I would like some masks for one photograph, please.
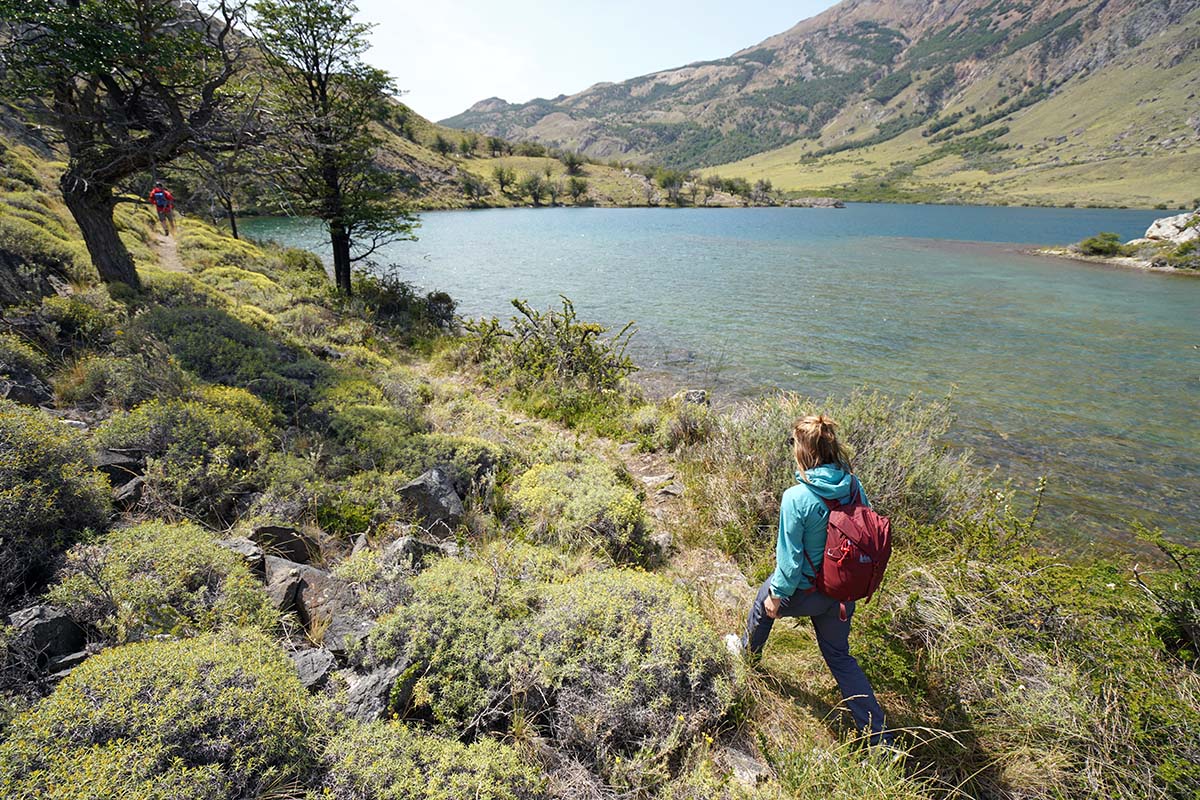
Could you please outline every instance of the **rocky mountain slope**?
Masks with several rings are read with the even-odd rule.
[[[949,156],[970,160],[986,174],[1008,165],[995,162],[1005,150],[1047,150],[1046,159],[1017,159],[1042,163],[1121,158],[1195,157],[1200,148],[1200,0],[1045,0],[1039,3],[1004,0],[847,0],[788,31],[727,58],[697,63],[615,84],[599,84],[577,94],[516,105],[492,97],[444,124],[577,149],[596,157],[646,158],[689,169],[739,163],[721,173],[771,178],[784,188],[810,191],[846,187],[862,189],[864,177],[896,181],[885,173],[895,166],[921,167]],[[903,153],[887,153],[864,169],[851,168],[810,181],[802,174],[840,154],[863,154],[897,141],[913,145]],[[1096,200],[1109,203],[1129,193],[1131,201],[1178,202],[1145,186],[1120,188]],[[934,189],[909,199],[971,199],[971,192]],[[1122,185],[1137,184],[1136,168],[1109,178]],[[1007,200],[1039,199],[1010,190]],[[1183,164],[1167,164],[1168,172],[1187,173]],[[774,150],[764,167],[757,156]]]

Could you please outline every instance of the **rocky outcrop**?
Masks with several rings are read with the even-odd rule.
[[[49,605],[39,604],[15,612],[9,616],[8,621],[15,631],[13,647],[20,652],[24,659],[43,668],[60,666],[63,661],[83,651],[86,645],[85,631],[67,615],[65,611]]]
[[[465,511],[462,501],[455,489],[451,478],[445,470],[435,468],[426,472],[400,489],[399,493],[402,498],[414,511],[417,519],[432,533],[441,536],[448,536],[462,521]]]
[[[320,558],[321,552],[320,544],[312,537],[292,527],[275,525],[263,525],[255,528],[248,537],[251,541],[273,555],[300,564],[308,564]]]
[[[246,538],[238,537],[218,542],[218,545],[239,555],[252,573],[263,579],[266,579],[265,553],[256,543]]]
[[[1200,210],[1158,219],[1148,228],[1144,238],[1149,241],[1162,242],[1167,242],[1177,245],[1200,240]]]
[[[375,623],[363,613],[359,607],[354,589],[350,584],[321,569],[268,555],[265,560],[266,591],[275,607],[285,612],[294,611],[310,637],[341,659],[369,634]]]
[[[342,670],[337,674],[345,680],[347,687],[345,711],[353,719],[365,723],[384,719],[392,705],[402,708],[408,705],[416,675],[406,674],[409,665],[406,659],[395,663],[386,665],[369,672],[362,672],[354,670]]]
[[[784,204],[788,207],[801,208],[835,208],[840,209],[845,208],[845,203],[841,200],[835,198],[821,197],[804,197],[790,199]]]
[[[316,691],[325,685],[336,667],[336,658],[332,652],[323,648],[313,648],[294,652],[290,654],[301,683],[305,688],[311,691]]]

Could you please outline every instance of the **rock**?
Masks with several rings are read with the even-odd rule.
[[[678,497],[684,495],[685,489],[683,485],[679,483],[672,483],[660,488],[657,492],[657,496]]]
[[[400,489],[399,494],[415,511],[417,516],[430,531],[440,535],[449,535],[461,522],[465,512],[461,499],[457,493],[449,476],[441,469],[435,468],[428,471]]]
[[[346,713],[355,720],[365,723],[384,719],[393,699],[399,707],[407,706],[411,696],[411,689],[417,675],[413,675],[401,686],[396,685],[408,667],[408,661],[404,660],[366,673],[350,670],[343,670],[339,673],[347,683]]]
[[[129,509],[136,505],[141,499],[144,489],[145,482],[143,477],[136,477],[124,484],[113,489],[112,493],[112,497],[117,506],[125,510]]]
[[[442,554],[439,544],[423,542],[412,536],[405,536],[393,542],[386,547],[383,553],[382,561],[384,565],[402,565],[410,567],[415,570],[419,570],[423,568],[428,558]]]
[[[673,480],[675,476],[674,473],[665,473],[658,475],[647,475],[641,476],[640,480],[648,487],[660,486]]]
[[[737,566],[725,557],[714,552],[711,560],[706,568],[693,578],[693,582],[711,594],[713,601],[723,608],[743,614],[747,611],[755,596],[755,589]]]
[[[145,453],[139,450],[127,449],[101,449],[97,451],[95,461],[97,469],[109,477],[110,483],[114,486],[124,485],[132,479],[143,475],[145,468]]]
[[[266,576],[265,553],[258,545],[249,539],[242,537],[238,537],[219,541],[218,545],[239,555],[254,574],[265,580]]]
[[[785,204],[786,207],[799,208],[845,208],[844,202],[838,199],[825,197],[804,197],[789,199]]]
[[[352,546],[351,555],[357,554],[363,550],[369,549],[369,542],[366,533],[360,533],[352,536],[351,539]]]
[[[77,652],[58,657],[51,659],[48,665],[48,672],[58,678],[64,677],[77,666],[93,654],[87,650],[82,650]]]
[[[736,782],[747,788],[754,788],[771,778],[771,771],[769,766],[750,753],[733,746],[723,747],[714,754],[714,760],[730,772]]]
[[[297,598],[302,580],[300,573],[301,565],[273,556],[264,556],[264,562],[266,586],[265,590],[273,607],[283,612],[290,612],[297,609]]]
[[[15,646],[37,662],[38,666],[45,666],[53,661],[83,650],[86,644],[86,636],[84,630],[62,610],[49,605],[39,604],[15,612],[8,617],[9,623],[16,631]]]
[[[666,531],[661,531],[651,535],[650,540],[664,557],[669,553],[673,545],[673,538],[670,532]]]
[[[323,687],[336,666],[336,659],[333,653],[323,648],[315,648],[292,652],[290,656],[295,666],[302,685],[311,692]]]
[[[265,556],[267,586],[266,591],[273,605],[282,611],[295,611],[310,637],[320,632],[320,643],[336,656],[343,657],[368,634],[375,624],[360,611],[353,587],[347,582],[336,578],[324,570],[271,556]]]
[[[285,526],[266,525],[257,527],[251,533],[248,538],[271,554],[298,564],[307,564],[320,556],[320,546],[317,541],[294,528]]]
[[[16,366],[0,363],[0,397],[25,405],[38,406],[49,403],[53,400],[53,394],[49,387],[39,378],[29,371]]]
[[[673,398],[684,403],[706,406],[710,406],[710,400],[708,391],[703,389],[687,389],[676,394]]]
[[[1189,212],[1177,215],[1158,219],[1146,230],[1145,238],[1152,240],[1170,242],[1178,245],[1191,241],[1200,240],[1200,212]]]

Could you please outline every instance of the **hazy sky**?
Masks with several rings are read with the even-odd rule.
[[[479,100],[496,95],[513,102],[574,93],[600,81],[617,81],[699,60],[719,59],[785,30],[833,5],[836,0],[582,0],[449,0],[404,4],[391,0],[358,0],[361,21],[376,23],[369,62],[390,72],[406,92],[402,99],[421,114],[435,120],[455,115]]]

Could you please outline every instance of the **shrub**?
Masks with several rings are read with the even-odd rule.
[[[43,298],[39,315],[55,326],[59,336],[76,345],[92,346],[111,341],[121,320],[121,311],[119,306],[112,302],[103,290],[97,289],[83,293]]]
[[[435,564],[412,580],[413,600],[380,621],[368,640],[373,662],[394,662],[405,656],[415,677],[410,709],[397,709],[407,717],[428,720],[449,736],[472,736],[487,730],[505,727],[518,696],[520,676],[529,671],[516,665],[524,663],[520,620],[528,616],[537,586],[520,586],[519,579],[499,566],[493,571],[482,560],[464,563],[446,559]]]
[[[153,398],[166,399],[181,397],[189,391],[192,381],[162,343],[150,338],[144,338],[135,343],[121,336],[112,355],[88,355],[70,365],[56,375],[53,384],[56,397],[64,403],[102,408],[129,409]]]
[[[556,699],[550,722],[558,746],[583,756],[615,789],[649,789],[665,781],[678,766],[678,756],[696,736],[716,728],[732,701],[733,678],[727,652],[679,588],[662,577],[624,570],[611,570],[577,576],[550,593],[534,628],[539,676]]]
[[[315,735],[312,701],[298,680],[293,665],[273,643],[258,635],[228,636],[207,635],[195,639],[125,645],[97,654],[75,669],[48,698],[14,720],[0,749],[0,784],[9,796],[81,800],[95,798],[177,798],[181,800],[216,800],[252,797],[302,778],[313,761],[310,738]]]
[[[642,449],[650,451],[674,451],[682,447],[698,444],[707,439],[714,427],[714,416],[707,406],[686,401],[681,398],[673,398],[660,405],[648,404],[638,407],[630,417],[630,426]]]
[[[147,455],[143,501],[169,517],[190,516],[215,523],[229,523],[232,519],[235,501],[261,484],[260,464],[268,445],[265,431],[253,420],[203,402],[175,400],[152,400],[128,412],[117,413],[97,430],[96,441],[101,447],[139,451]]]
[[[317,361],[276,342],[262,329],[241,321],[221,309],[192,307],[178,308],[153,308],[138,319],[134,326],[138,332],[151,335],[165,343],[183,367],[208,381],[246,388],[289,415],[307,406],[310,401],[313,386],[326,368]]]
[[[526,762],[516,750],[487,739],[469,745],[420,733],[401,726],[374,724],[354,727],[331,741],[326,753],[328,768],[321,797],[344,800],[528,800],[546,797],[544,780],[535,766]]]
[[[952,520],[959,522],[982,516],[987,503],[986,476],[970,466],[970,452],[951,453],[940,441],[953,421],[948,401],[924,403],[912,398],[898,404],[876,393],[855,392],[846,400],[821,402],[793,395],[780,395],[742,404],[718,418],[711,439],[689,452],[686,468],[697,491],[696,506],[718,532],[719,544],[732,555],[763,551],[763,544],[774,542],[780,495],[795,482],[795,466],[789,437],[796,418],[821,411],[839,422],[839,436],[851,452],[853,469],[862,481],[870,501],[877,510],[898,520],[898,530]]]
[[[99,543],[77,546],[67,553],[66,564],[49,595],[51,602],[67,610],[73,618],[100,631],[107,641],[118,643],[143,639],[160,634],[184,636],[226,628],[256,628],[267,632],[277,624],[279,618],[257,580],[239,555],[218,545],[215,535],[190,524],[174,525],[154,522],[112,532]]]
[[[45,378],[47,367],[46,358],[23,339],[12,334],[0,333],[0,378],[7,376],[14,372],[25,372],[39,378]]]
[[[243,302],[271,311],[281,311],[290,307],[295,300],[285,289],[262,273],[234,266],[217,266],[206,269],[197,276],[199,281]]]
[[[513,507],[531,522],[531,536],[537,541],[575,550],[586,549],[607,553],[617,561],[644,562],[651,558],[654,549],[647,539],[647,522],[641,502],[636,492],[620,480],[612,468],[598,460],[587,458],[577,463],[563,462],[535,465],[515,482],[512,498]]]
[[[1114,256],[1122,253],[1123,247],[1120,237],[1117,233],[1109,232],[1103,232],[1083,240],[1079,244],[1080,251],[1086,255],[1103,256]]]
[[[89,451],[82,437],[71,428],[51,418],[43,411],[0,400],[0,518],[3,522],[3,534],[0,538],[0,606],[47,577],[48,563],[53,555],[70,544],[86,529],[101,529],[107,526],[110,490],[106,480],[92,468]]]
[[[421,295],[412,284],[402,280],[394,274],[357,275],[355,279],[353,305],[377,323],[399,332],[427,336],[453,330],[456,323],[456,303],[447,293],[435,291]]]

